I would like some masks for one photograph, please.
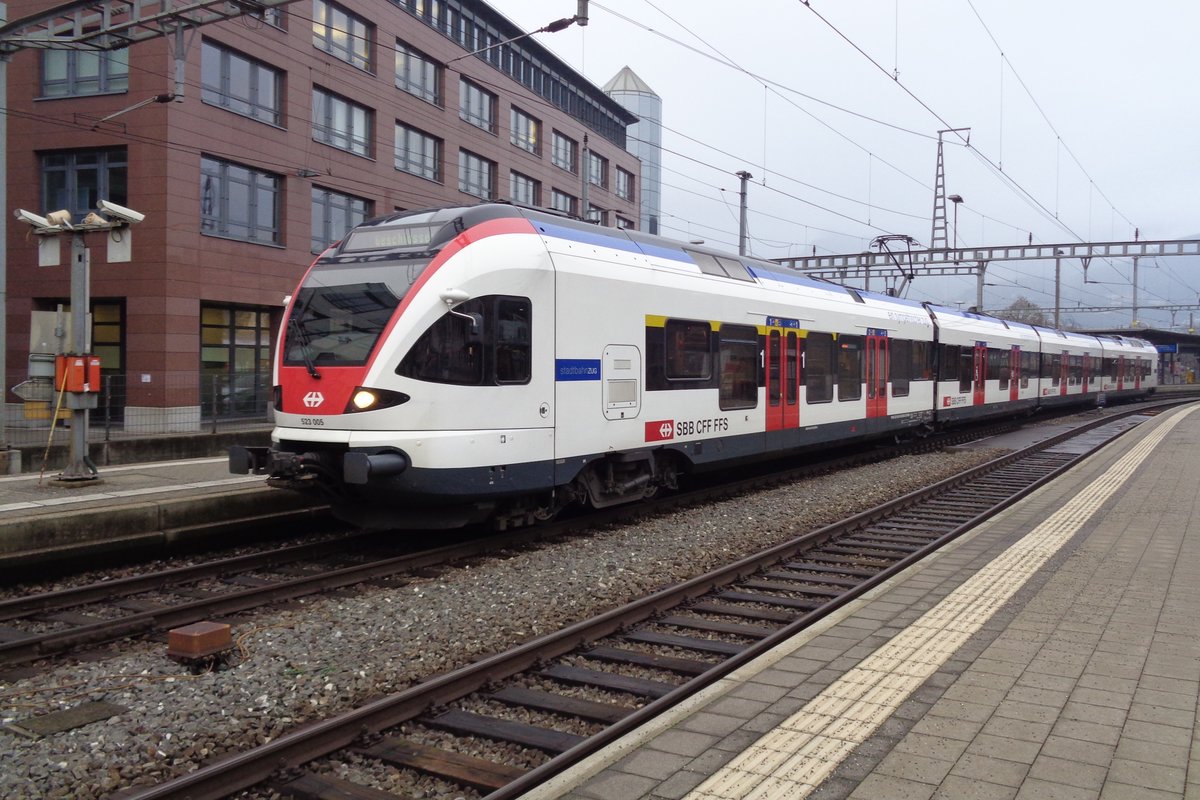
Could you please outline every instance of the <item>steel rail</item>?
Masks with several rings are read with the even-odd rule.
[[[459,699],[492,683],[512,676],[675,607],[717,588],[744,578],[763,568],[854,528],[868,524],[1066,440],[1128,415],[1145,413],[1145,409],[1136,409],[1090,422],[855,515],[605,613],[428,680],[345,713],[310,724],[253,749],[231,755],[157,786],[124,791],[115,796],[127,800],[161,800],[167,798],[212,800],[267,780],[277,769],[296,766],[348,746],[362,735],[377,733],[413,719],[432,708]],[[1074,458],[898,562],[860,585],[669,693],[501,789],[488,795],[486,800],[508,800],[548,779],[779,643],[931,553],[1078,463],[1094,450]]]

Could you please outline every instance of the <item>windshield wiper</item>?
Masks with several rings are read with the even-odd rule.
[[[320,379],[321,375],[318,371],[310,354],[307,335],[300,323],[299,323],[297,315],[293,315],[289,317],[289,323],[292,327],[300,345],[301,354],[304,360],[308,373],[315,379]]]

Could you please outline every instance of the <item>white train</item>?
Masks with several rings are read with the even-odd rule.
[[[291,301],[277,347],[273,447],[232,449],[230,471],[268,473],[273,485],[328,493],[338,514],[362,526],[398,528],[459,525],[492,517],[500,526],[547,519],[572,502],[604,506],[636,500],[675,484],[679,474],[797,453],[834,442],[925,431],[956,421],[1029,412],[1040,407],[1151,393],[1156,386],[1156,349],[1141,340],[1091,336],[1035,327],[814,281],[779,265],[629,231],[603,228],[537,210],[494,203],[396,214],[361,224],[314,263]]]

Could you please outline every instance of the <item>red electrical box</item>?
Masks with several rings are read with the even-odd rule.
[[[100,357],[86,354],[80,355],[56,355],[55,368],[55,389],[78,393],[99,392],[101,388]]]

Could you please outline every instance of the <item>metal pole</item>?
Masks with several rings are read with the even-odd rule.
[[[1060,328],[1061,287],[1061,257],[1055,257],[1055,289],[1054,312],[1054,328]]]
[[[71,241],[71,253],[72,257],[71,282],[72,355],[82,356],[88,352],[88,313],[90,306],[90,254],[84,243],[83,233],[74,232]],[[91,480],[96,478],[96,473],[88,464],[87,442],[88,412],[89,403],[94,405],[96,394],[75,392],[69,392],[67,398],[68,406],[72,411],[68,464],[58,479],[70,481]]]
[[[5,429],[7,421],[7,229],[7,223],[0,235],[0,451],[8,449]],[[7,104],[7,72],[8,56],[0,56],[0,212],[7,220],[7,116],[9,110]],[[0,25],[7,23],[7,4],[0,1]]]
[[[744,170],[736,173],[740,180],[740,189],[739,193],[740,203],[739,236],[739,255],[746,255],[748,239],[747,208],[747,188],[748,180],[753,177],[749,172]]]
[[[976,311],[982,313],[984,308],[984,304],[983,300],[985,277],[987,262],[981,261],[978,262],[977,285]]]
[[[1131,327],[1136,328],[1138,324],[1138,273],[1139,257],[1133,256],[1133,276],[1132,299],[1132,322]]]
[[[581,190],[581,199],[580,218],[586,220],[590,218],[588,211],[589,199],[589,186],[590,173],[588,134],[583,134],[583,142],[581,154],[580,172],[582,177]]]

